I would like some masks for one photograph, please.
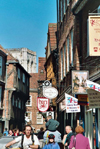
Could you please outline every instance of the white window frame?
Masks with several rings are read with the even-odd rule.
[[[87,19],[87,58],[89,55],[89,19]]]
[[[29,99],[26,103],[26,106],[32,106],[32,94],[31,96],[30,94]],[[28,101],[30,101],[30,104],[28,104]]]
[[[38,112],[37,111],[36,118],[36,123],[39,124],[43,124],[43,118],[42,114],[41,114]],[[40,117],[41,120],[42,121],[38,122],[39,117],[37,116],[41,115],[41,119]]]
[[[28,117],[29,120],[32,120],[32,112],[28,111],[25,112],[25,118],[26,116],[27,118]],[[30,118],[28,116],[27,116],[26,115],[26,113],[30,113]]]
[[[20,80],[20,69],[18,67],[18,77]]]
[[[61,81],[63,78],[63,50],[61,48]]]
[[[66,76],[66,43],[64,43],[64,76]]]
[[[23,72],[23,83],[25,83],[25,74]]]
[[[73,66],[73,29],[71,29],[71,66]]]
[[[69,35],[67,38],[67,72],[69,72],[69,62],[70,64],[69,59],[70,61],[69,56]]]

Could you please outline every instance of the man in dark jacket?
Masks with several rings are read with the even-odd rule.
[[[39,141],[41,139],[43,139],[44,130],[43,132],[44,128],[42,127],[41,127],[39,132],[38,133],[37,138],[38,136]]]
[[[51,118],[53,117],[50,115],[47,117],[46,129],[50,131],[56,131],[57,127],[59,126],[59,122]]]

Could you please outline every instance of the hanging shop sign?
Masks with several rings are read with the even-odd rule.
[[[74,105],[72,104],[77,105],[78,103],[78,99],[66,93],[65,92],[66,105]]]
[[[38,97],[37,100],[37,107],[39,111],[44,112],[48,110],[49,106],[49,99],[44,97]]]
[[[66,106],[66,113],[75,113],[80,112],[80,105],[76,105],[72,106]]]
[[[48,115],[52,116],[52,119],[54,119],[54,112],[52,111],[47,111],[46,114],[46,116],[50,116]]]
[[[100,108],[100,92],[96,91],[92,89],[88,89],[87,91],[89,102],[89,108]]]
[[[53,87],[48,87],[43,90],[43,94],[46,98],[53,99],[57,97],[58,93],[57,89]]]
[[[89,55],[92,56],[100,56],[100,16],[89,16]]]
[[[78,100],[78,104],[81,105],[87,105],[88,107],[89,103],[88,96],[84,94],[83,95],[81,94],[82,95],[77,95]]]
[[[93,89],[94,90],[100,92],[100,85],[89,80],[86,80],[87,88]]]
[[[86,94],[87,93],[86,88],[86,81],[88,78],[88,71],[72,71],[72,93],[77,94]]]
[[[65,93],[66,109],[66,113],[73,113],[80,112],[80,105],[78,105],[78,99],[70,95]]]

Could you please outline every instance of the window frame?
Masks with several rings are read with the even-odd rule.
[[[29,95],[29,99],[26,103],[26,106],[32,106],[32,95]],[[30,105],[27,104],[28,101],[30,101]]]

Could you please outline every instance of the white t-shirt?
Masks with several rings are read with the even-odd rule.
[[[32,145],[33,144],[31,135],[28,139],[26,136],[27,135],[24,135],[23,146],[24,147],[25,146],[26,147],[28,145]],[[34,143],[34,145],[40,145],[39,141],[36,135],[33,135],[34,139],[33,137]],[[20,136],[16,138],[15,139],[16,142],[20,142],[20,146],[21,144],[22,136]],[[28,149],[30,149],[29,147]]]

